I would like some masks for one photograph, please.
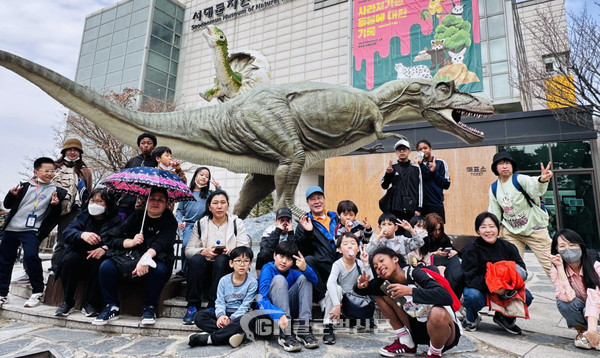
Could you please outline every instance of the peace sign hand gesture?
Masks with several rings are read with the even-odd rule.
[[[300,271],[304,272],[306,270],[307,266],[304,256],[302,255],[300,251],[298,251],[298,255],[294,255],[293,257],[296,261],[296,265]]]
[[[552,171],[550,170],[551,164],[551,162],[550,161],[546,167],[545,168],[543,163],[540,163],[541,171],[540,179],[539,180],[544,183],[549,181],[553,175]]]
[[[359,289],[363,289],[367,287],[368,285],[369,279],[365,269],[362,273],[357,279],[357,286]]]
[[[360,248],[360,258],[364,265],[367,266],[369,265],[369,255],[366,249],[366,245],[364,243]]]

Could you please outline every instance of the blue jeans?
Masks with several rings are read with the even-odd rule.
[[[13,268],[17,255],[19,243],[21,243],[24,253],[23,260],[25,269],[30,281],[32,288],[32,293],[42,293],[44,290],[44,286],[42,268],[42,262],[39,256],[39,246],[40,242],[35,231],[25,231],[21,232],[9,231],[4,231],[0,245],[0,296],[7,296],[9,291],[10,282]]]
[[[281,275],[278,275],[273,277],[268,293],[268,297],[274,305],[280,308],[285,312],[288,319],[296,318],[308,320],[312,320],[312,302],[313,286],[309,280],[303,275],[298,278],[292,287],[289,287],[285,277]]]
[[[587,321],[584,314],[585,312],[585,305],[582,301],[577,298],[570,302],[565,302],[557,299],[557,307],[562,316],[566,319],[567,326],[571,328],[575,326],[582,326],[587,328]]]
[[[466,287],[463,292],[463,305],[466,310],[466,319],[470,322],[475,322],[478,313],[482,308],[486,306],[487,300],[486,294],[474,288]],[[533,297],[530,292],[526,289],[526,298],[525,302],[528,307],[532,303]]]
[[[99,280],[102,294],[106,303],[112,305],[119,306],[119,285],[122,277],[117,268],[115,261],[109,258],[104,261],[100,266],[99,271]],[[164,287],[171,275],[171,268],[163,262],[156,262],[157,268],[150,268],[146,275],[139,277],[139,279],[145,279],[146,287],[145,306],[150,305],[156,307],[158,302],[159,297]]]
[[[181,270],[186,273],[187,265],[187,259],[185,255],[185,249],[189,241],[195,222],[185,222],[185,226],[183,230],[179,230],[181,236],[182,242],[181,254],[182,260],[182,265]]]

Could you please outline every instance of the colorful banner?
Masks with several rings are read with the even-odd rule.
[[[454,80],[461,90],[467,92],[483,92],[478,0],[353,0],[353,87],[371,90],[391,80],[405,78],[427,78],[441,81]]]

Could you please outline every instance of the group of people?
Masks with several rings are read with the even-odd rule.
[[[528,308],[533,298],[525,286],[528,273],[522,257],[525,245],[529,245],[556,288],[558,310],[577,332],[576,347],[600,350],[598,320],[600,313],[600,266],[596,252],[586,248],[584,241],[572,230],[559,231],[552,240],[547,229],[548,215],[539,204],[552,176],[550,165],[541,165],[541,175],[537,177],[516,174],[517,164],[506,151],[495,154],[491,168],[499,178],[489,189],[489,209],[475,218],[475,230],[479,236],[459,252],[445,232],[444,190],[451,186],[447,162],[433,156],[431,143],[423,139],[415,145],[419,154],[410,161],[410,145],[404,138],[394,145],[399,160],[386,168],[381,183],[387,194],[380,200],[381,214],[376,230],[366,220],[358,221],[358,207],[350,199],[339,202],[336,211],[328,211],[323,188],[314,185],[304,193],[309,210],[295,226],[291,209],[284,207],[276,209],[274,224],[264,231],[256,261],[256,279],[250,273],[254,255],[243,221],[229,211],[229,196],[222,190],[207,167],[198,167],[188,184],[196,201],[180,203],[175,213],[164,189],[154,188],[149,195],[146,214],[134,197],[112,193],[106,188],[91,189],[91,173],[82,160],[83,149],[78,139],[67,139],[58,161],[41,157],[34,162],[33,179],[10,190],[3,203],[10,211],[1,230],[0,253],[0,306],[7,302],[11,273],[19,244],[23,245],[24,265],[34,291],[24,305],[31,308],[41,303],[44,287],[38,244],[58,224],[59,237],[51,269],[64,287],[64,300],[55,315],[66,316],[75,308],[74,292],[80,280],[88,281],[82,312],[100,326],[120,317],[119,284],[124,280],[145,280],[145,298],[141,324],[155,324],[158,297],[173,271],[175,241],[178,229],[182,240],[182,269],[176,274],[187,279],[187,311],[181,322],[199,327],[203,332],[190,335],[189,345],[228,344],[237,348],[243,341],[242,317],[253,308],[279,326],[278,343],[288,352],[317,348],[320,344],[313,333],[312,305],[318,302],[323,312],[324,344],[336,344],[335,327],[343,319],[349,319],[361,330],[374,328],[373,314],[376,304],[395,330],[396,339],[378,352],[390,357],[416,353],[416,344],[429,344],[427,357],[438,357],[458,343],[463,330],[477,330],[480,319],[479,311],[488,304],[495,312],[493,321],[511,334],[522,334],[515,318],[528,318]],[[176,173],[185,181],[185,175],[168,147],[157,147],[156,137],[146,132],[137,139],[141,154],[129,161],[125,167],[150,166]],[[465,312],[461,323],[456,315],[461,299]]]

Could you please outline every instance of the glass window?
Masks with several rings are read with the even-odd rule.
[[[173,39],[173,32],[156,23],[152,23],[152,35],[157,37],[168,43],[172,43]]]
[[[166,57],[170,56],[171,47],[172,46],[164,42],[153,36],[152,36],[150,40],[150,49],[157,52]]]
[[[128,35],[128,29],[124,29],[113,33],[112,39],[112,43],[114,44],[121,43],[127,41]]]
[[[586,141],[580,141],[576,142],[564,142],[552,143],[551,146],[554,169],[566,169],[589,168],[593,168],[592,156],[591,151],[590,143]]]
[[[114,29],[116,31],[120,30],[125,29],[130,26],[131,15],[126,15],[115,20]]]
[[[166,86],[167,85],[168,77],[167,73],[160,71],[149,66],[147,66],[146,73],[146,80],[148,80],[164,86]]]
[[[591,174],[570,174],[568,175],[556,175],[555,179],[558,187],[558,193],[557,204],[560,205],[561,221],[561,226],[576,231],[585,241],[588,248],[590,247],[596,250],[600,250],[600,241],[598,238],[598,229],[596,219],[596,208],[594,192],[593,179]]]
[[[107,74],[105,84],[107,86],[114,86],[120,84],[122,75],[122,71],[117,71],[115,72],[114,72]]]
[[[130,40],[127,43],[127,53],[132,53],[141,50],[145,47],[145,37],[138,37],[138,38]]]
[[[505,36],[505,31],[504,16],[502,15],[498,15],[496,16],[488,17],[487,20],[488,29],[489,37],[491,38],[496,37],[500,37]]]
[[[105,78],[104,76],[98,76],[100,77],[95,77],[91,79],[90,83],[90,87],[91,87],[96,90],[101,92],[104,86]]]
[[[485,19],[481,18],[480,21],[480,37],[482,41],[485,40],[487,40],[487,22]]]
[[[105,62],[98,63],[93,66],[92,75],[92,77],[103,76],[105,75],[107,71],[108,61],[103,61]]]
[[[139,51],[134,53],[128,54],[126,55],[125,60],[124,67],[128,67],[141,65],[144,56],[144,52],[143,51]]]
[[[156,6],[157,8],[162,10],[168,14],[172,16],[176,16],[176,5],[175,5],[167,0],[156,0]]]
[[[117,18],[118,18],[127,14],[131,13],[133,8],[133,2],[131,1],[119,5],[117,9]]]
[[[482,63],[485,64],[489,62],[488,51],[488,42],[486,41],[482,41],[481,44],[481,49]]]
[[[84,30],[88,30],[99,25],[100,25],[101,15],[99,14],[97,15],[96,15],[87,19],[86,20]]]
[[[82,68],[83,67],[91,66],[93,63],[94,57],[94,53],[89,53],[91,54],[88,54],[80,56],[78,67]]]
[[[162,100],[166,99],[166,88],[153,83],[148,81],[145,81],[143,91],[145,95],[156,98]]]
[[[508,71],[508,63],[506,62],[502,62],[498,63],[492,63],[491,66],[491,73],[494,74],[503,73],[507,73]]]
[[[503,0],[486,0],[486,6],[487,14],[488,16],[492,14],[501,13],[503,12]]]
[[[183,22],[178,20],[176,22],[175,32],[178,34],[182,34],[182,32]]]
[[[179,61],[179,56],[180,50],[177,48],[173,47],[172,52],[172,59],[175,61]]]
[[[108,72],[112,72],[123,69],[124,68],[124,64],[125,56],[122,56],[109,60],[107,71]]]
[[[112,9],[105,11],[101,14],[101,24],[104,24],[110,22],[108,21],[113,21],[116,17],[116,8],[112,8]]]
[[[168,15],[162,11],[157,9],[154,13],[154,21],[159,24],[169,29],[173,29],[175,20],[173,17]]]
[[[98,50],[108,48],[111,44],[112,40],[112,36],[110,34],[99,38],[98,38],[96,47]]]
[[[88,67],[81,68],[77,71],[76,78],[76,82],[81,83],[79,82],[83,80],[90,79],[91,78],[92,68],[92,66],[88,66]]]
[[[131,10],[136,11],[142,9],[146,9],[146,11],[149,7],[149,3],[151,3],[147,0],[134,0],[133,3],[133,9]]]
[[[83,42],[87,42],[91,40],[96,39],[98,36],[99,27],[95,27],[88,30],[84,32],[82,43]]]
[[[111,47],[111,50],[110,59],[124,56],[126,53],[126,45],[127,45],[124,41],[123,43],[117,44]]]
[[[177,35],[174,36],[174,42],[173,40],[174,45],[179,46],[180,46],[180,40],[181,36]]]
[[[493,98],[499,98],[510,97],[511,91],[508,74],[502,74],[500,75],[496,75],[492,76],[491,81],[492,79],[492,84]]]
[[[103,36],[112,33],[114,24],[114,21],[111,21],[107,23],[101,25],[99,29],[99,33],[98,36]]]
[[[96,40],[93,40],[82,44],[81,49],[81,54],[88,54],[93,52],[96,48]]]
[[[173,61],[171,61],[170,74],[175,75],[177,75],[178,65],[178,63]]]
[[[182,22],[184,21],[184,17],[185,9],[183,9],[179,7],[177,7],[177,9],[176,18]]]
[[[167,93],[167,101],[171,103],[174,103],[175,101],[175,91],[171,90],[168,90]]]
[[[540,162],[546,163],[550,162],[548,146],[545,144],[532,144],[528,145],[508,146],[498,146],[498,152],[503,151],[509,152],[517,164],[518,170],[520,172],[531,170],[535,172],[539,175],[540,167]]]
[[[155,53],[149,50],[148,55],[148,64],[151,66],[164,71],[166,72],[168,70],[169,66],[169,60],[166,58]]]
[[[497,39],[489,40],[490,61],[494,62],[501,61],[507,61],[507,57],[506,38],[499,38]]]
[[[139,23],[135,25],[134,25],[129,28],[129,39],[133,39],[141,36],[145,36],[146,35],[147,23]]]
[[[169,79],[168,88],[174,90],[176,86],[176,77],[174,76],[169,76]]]
[[[123,75],[122,80],[124,83],[127,82],[131,82],[135,81],[137,83],[131,88],[135,88],[138,86],[138,82],[141,75],[140,76],[141,70],[141,66],[134,66],[136,67],[127,68],[123,70]]]
[[[110,52],[110,48],[106,48],[96,52],[95,58],[94,61],[95,63],[99,63],[104,61],[108,61]]]
[[[131,18],[131,24],[137,24],[143,22],[147,22],[149,17],[148,13],[149,9],[150,8],[146,8],[132,13]]]

